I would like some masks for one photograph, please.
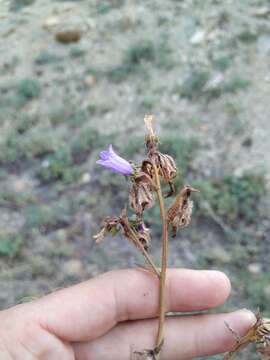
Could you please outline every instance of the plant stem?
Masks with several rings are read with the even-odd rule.
[[[160,278],[161,274],[160,272],[147,252],[144,248],[140,241],[139,240],[136,234],[130,226],[128,225],[129,230],[133,238],[133,240],[135,244],[139,249],[144,257],[146,261],[150,266],[154,273]]]
[[[160,214],[162,225],[162,261],[160,278],[159,295],[159,321],[158,332],[156,340],[156,348],[161,349],[164,338],[164,328],[166,309],[165,289],[166,279],[166,274],[168,258],[168,228],[167,217],[162,193],[160,184],[160,180],[158,171],[157,167],[155,163],[153,163],[154,174],[157,187],[157,194],[160,210]]]

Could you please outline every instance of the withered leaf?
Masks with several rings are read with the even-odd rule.
[[[99,231],[101,232],[99,232],[95,235],[93,237],[96,242],[97,243],[98,243],[102,242],[105,238],[107,234],[107,231],[105,226]]]
[[[98,243],[102,242],[107,235],[110,234],[113,236],[117,234],[120,230],[119,226],[119,218],[115,217],[108,217],[104,219],[102,228],[101,228],[100,232],[93,236],[94,240],[95,238],[96,243]]]
[[[249,330],[245,335],[241,337],[234,332],[227,324],[227,326],[232,333],[236,339],[236,344],[232,351],[226,354],[223,359],[225,360],[229,360],[233,358],[235,354],[245,347],[251,343],[255,343],[257,346],[257,350],[261,355],[263,360],[270,360],[270,319],[262,318],[259,312],[256,315],[257,321]]]

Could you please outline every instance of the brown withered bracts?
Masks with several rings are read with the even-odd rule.
[[[255,343],[257,347],[256,346],[257,351],[261,356],[263,360],[270,360],[270,319],[266,318],[262,318],[259,312],[256,315],[257,320],[253,327],[243,336],[241,337],[227,324],[226,324],[228,328],[232,333],[236,340],[236,344],[233,350],[228,353],[224,356],[223,360],[229,360],[233,359],[236,354],[242,349],[249,345],[251,343]]]
[[[172,237],[175,239],[178,228],[182,228],[186,226],[190,223],[193,206],[193,202],[190,199],[192,192],[199,192],[199,190],[193,188],[188,185],[184,186],[167,212],[167,217],[168,225],[172,225]]]

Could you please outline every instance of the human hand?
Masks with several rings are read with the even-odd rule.
[[[0,360],[14,359],[31,360],[37,359],[50,360],[131,360],[133,351],[153,348],[157,329],[158,299],[158,279],[149,272],[138,270],[120,270],[106,273],[98,277],[69,288],[58,291],[33,302],[22,304],[0,312]],[[217,354],[228,350],[234,345],[234,339],[224,324],[225,321],[242,336],[255,322],[255,316],[245,309],[231,313],[178,316],[166,318],[166,335],[161,360],[178,360]],[[182,269],[169,269],[167,277],[166,299],[168,312],[189,312],[210,309],[224,303],[230,292],[230,282],[224,274],[216,271],[202,271]]]

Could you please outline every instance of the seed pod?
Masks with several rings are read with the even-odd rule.
[[[187,185],[186,187],[185,185],[176,198],[174,202],[168,210],[167,215],[167,220],[169,225],[172,224],[172,237],[176,237],[176,233],[179,227],[180,228],[186,227],[190,223],[193,206],[193,203],[190,198],[192,192],[198,192],[198,190],[191,187]]]
[[[160,176],[164,179],[164,181],[168,183],[174,179],[177,173],[177,168],[173,158],[169,155],[162,153],[158,151],[153,154],[152,158],[155,163],[158,167]]]
[[[130,205],[134,210],[136,214],[140,217],[142,217],[142,213],[146,208],[150,208],[154,205],[154,201],[153,192],[157,189],[151,177],[147,172],[141,171],[133,178],[133,183],[130,191],[129,198]]]

